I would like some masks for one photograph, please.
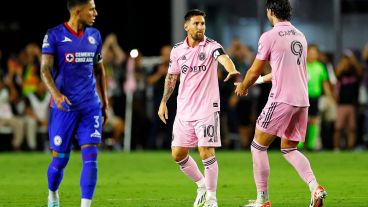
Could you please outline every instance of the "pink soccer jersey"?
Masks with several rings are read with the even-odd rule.
[[[307,79],[308,81],[306,66],[307,42],[303,33],[298,30],[289,22],[281,22],[274,25],[273,29],[263,34],[259,40],[258,51],[256,58],[260,60],[268,60],[272,69],[272,88],[269,95],[269,99],[273,99],[274,102],[280,102],[299,107],[309,106]]]
[[[219,54],[215,51],[223,46],[213,40],[206,37],[194,48],[189,47],[186,39],[182,42],[176,44],[171,52],[170,59],[170,65],[168,71],[171,74],[180,74],[180,79],[179,90],[177,98],[177,115],[181,120],[188,121],[198,120],[207,117],[217,111],[220,111],[220,97],[219,93],[217,69],[218,63],[216,60]]]

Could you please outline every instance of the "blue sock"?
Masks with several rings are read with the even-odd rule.
[[[58,190],[60,184],[63,177],[64,169],[66,166],[69,160],[69,153],[65,154],[59,153],[54,153],[54,156],[51,163],[50,163],[47,174],[48,176],[48,186],[49,190],[54,191]]]
[[[88,147],[81,149],[82,158],[83,162],[83,166],[81,174],[80,183],[82,195],[82,198],[92,200],[97,181],[97,162],[98,148],[95,146],[88,146]]]

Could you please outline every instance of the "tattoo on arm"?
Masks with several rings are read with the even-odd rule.
[[[53,69],[54,57],[51,55],[42,55],[41,64],[41,77],[50,93],[53,94],[57,91],[57,89],[56,87],[53,79],[51,73],[52,67]]]
[[[169,74],[169,72],[166,76],[165,83],[164,91],[162,99],[162,102],[167,102],[173,92],[175,88],[176,83],[178,76],[179,75],[173,74]]]

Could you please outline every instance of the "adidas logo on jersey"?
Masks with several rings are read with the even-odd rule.
[[[64,39],[64,40],[61,41],[63,42],[71,42],[73,41],[69,38],[65,36]]]
[[[97,138],[101,138],[101,134],[98,132],[99,131],[95,129],[95,132],[90,135],[90,137]]]

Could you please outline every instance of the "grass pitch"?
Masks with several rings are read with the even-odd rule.
[[[160,151],[158,152],[134,152],[129,154],[123,153],[101,152],[99,156],[99,176],[93,204],[96,207],[159,207],[192,206],[196,192],[196,185],[182,174],[177,165],[171,159],[170,151]],[[328,194],[325,204],[326,207],[359,207],[368,206],[368,152],[356,153],[346,153],[320,152],[318,153],[305,153],[310,161],[319,182],[326,187]],[[48,165],[51,159],[51,154],[35,153],[1,153],[0,158],[0,207],[45,207],[48,193],[46,173]],[[255,198],[255,185],[253,180],[251,156],[250,151],[218,151],[216,155],[219,164],[218,199],[219,207],[235,207],[243,204],[246,200]],[[292,167],[284,159],[279,151],[269,151],[271,171],[270,180],[270,198],[274,207],[308,207],[310,196],[308,188],[299,177]],[[72,207],[79,206],[80,198],[79,180],[81,164],[80,152],[73,152],[69,163],[65,171],[63,181],[59,189],[62,207]],[[197,153],[194,150],[191,154],[202,170],[203,168]]]

